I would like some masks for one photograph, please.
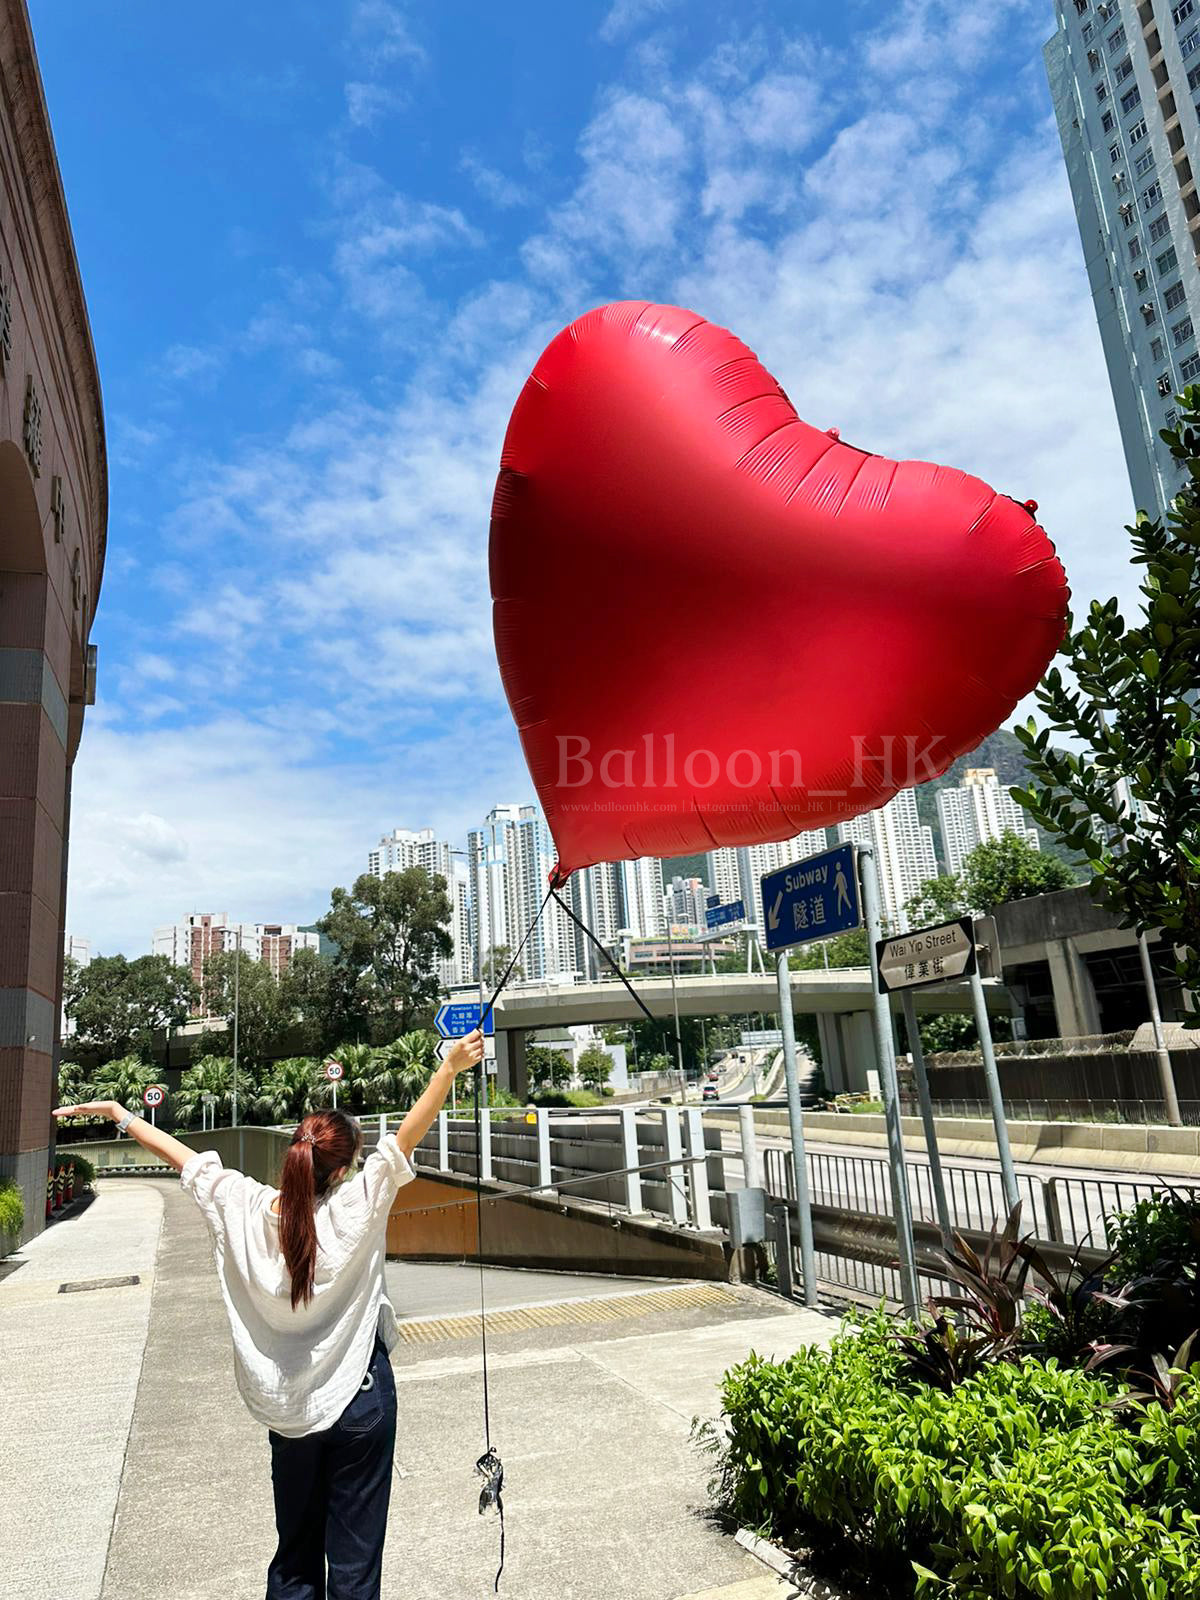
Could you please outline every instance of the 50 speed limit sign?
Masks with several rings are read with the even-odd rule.
[[[162,1105],[165,1099],[165,1093],[162,1087],[152,1084],[145,1089],[142,1097],[144,1105],[148,1108],[155,1108]]]
[[[331,1059],[324,1064],[324,1074],[327,1079],[335,1083],[344,1077],[344,1069],[341,1063]]]

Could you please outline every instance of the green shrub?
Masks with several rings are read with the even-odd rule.
[[[1200,1269],[1200,1193],[1164,1190],[1156,1192],[1110,1218],[1113,1254],[1110,1276],[1119,1283],[1146,1276],[1158,1276],[1166,1263],[1183,1268]]]
[[[0,1249],[7,1250],[21,1234],[25,1220],[23,1193],[12,1178],[0,1177]]]
[[[947,1393],[932,1387],[910,1388],[898,1381],[902,1357],[889,1322],[880,1315],[840,1334],[829,1350],[805,1349],[780,1364],[752,1357],[726,1374],[722,1390],[727,1436],[719,1442],[718,1498],[729,1515],[790,1545],[831,1541],[890,1585],[890,1594],[946,1595],[961,1600],[1050,1596],[1052,1600],[1199,1600],[1200,1532],[1197,1474],[1199,1399],[1188,1389],[1172,1413],[1140,1414],[1140,1429],[1130,1430],[1110,1407],[1115,1388],[1108,1381],[1032,1359],[991,1364]]]
[[[94,1188],[95,1176],[95,1166],[87,1158],[73,1151],[59,1152],[59,1157],[65,1165],[70,1165],[73,1161],[75,1170],[75,1191],[77,1195],[84,1190]]]
[[[565,1091],[561,1090],[548,1090],[531,1095],[533,1105],[546,1108],[591,1108],[603,1104],[600,1096],[588,1090]]]

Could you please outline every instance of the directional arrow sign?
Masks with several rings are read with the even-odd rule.
[[[488,1073],[494,1075],[497,1071],[497,1062],[494,1051],[494,1037],[485,1037],[484,1069]],[[457,1041],[453,1038],[442,1038],[436,1047],[436,1053],[439,1061],[444,1062]]]
[[[776,951],[860,927],[862,919],[853,844],[845,844],[762,876],[760,883],[767,951]]]
[[[434,1020],[437,1031],[445,1039],[463,1037],[478,1027],[481,1011],[480,1002],[446,1002],[440,1007]],[[484,1030],[485,1035],[492,1035],[495,1031],[494,1012],[489,1009]]]
[[[742,899],[723,905],[718,902],[709,906],[706,910],[706,919],[707,925],[710,929],[745,920],[745,906]]]
[[[879,941],[876,947],[881,987],[887,991],[895,991],[972,975],[977,968],[973,925],[970,918],[961,918],[942,925]]]

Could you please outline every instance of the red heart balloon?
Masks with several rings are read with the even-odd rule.
[[[998,727],[1039,678],[1063,637],[1069,590],[1052,545],[1029,509],[960,470],[872,455],[801,421],[779,385],[734,335],[681,308],[628,301],[590,311],[559,334],[541,356],[512,411],[494,499],[489,556],[499,668],[535,786],[558,848],[560,877],[591,863],[777,840],[852,817],[941,772]]]

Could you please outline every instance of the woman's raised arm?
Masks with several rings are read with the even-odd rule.
[[[129,1134],[148,1150],[159,1156],[177,1170],[181,1170],[186,1161],[195,1154],[194,1150],[169,1134],[145,1121],[140,1115],[136,1115],[128,1130]],[[108,1100],[55,1108],[53,1115],[59,1118],[84,1115],[104,1116],[116,1123],[126,1117],[126,1109],[117,1102]]]
[[[458,1073],[478,1063],[483,1055],[483,1039],[481,1031],[478,1029],[458,1040],[434,1073],[424,1091],[407,1114],[396,1135],[396,1140],[406,1157],[411,1157],[413,1151],[433,1123],[445,1102],[454,1079]]]

